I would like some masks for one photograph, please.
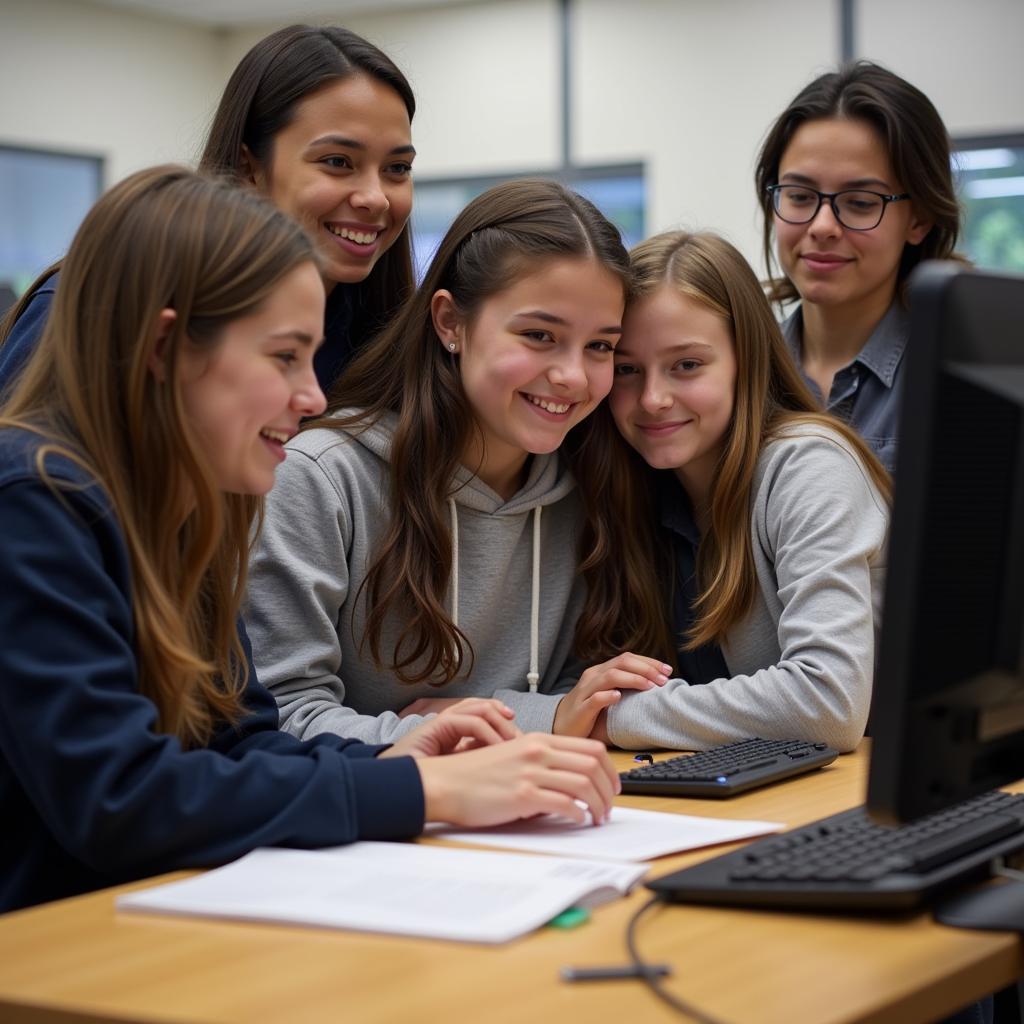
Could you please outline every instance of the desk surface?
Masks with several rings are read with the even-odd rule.
[[[574,930],[546,929],[498,948],[362,934],[114,913],[113,895],[153,881],[92,894],[0,917],[0,1020],[25,1024],[127,1020],[145,1022],[217,1022],[354,1020],[361,1022],[481,1020],[515,1024],[573,1019],[592,1024],[641,1020],[646,1024],[679,1019],[635,980],[569,985],[558,980],[559,966],[624,963],[624,930],[629,917],[646,898],[644,889],[594,912],[592,921]],[[645,958],[672,963],[671,992],[728,1022],[890,1022],[904,1024],[934,1019],[1024,974],[1024,953],[1016,935],[955,930],[934,924],[927,914],[898,918],[847,918],[677,906],[653,909],[639,927],[639,946]],[[860,751],[817,773],[723,802],[632,797],[619,798],[624,805],[702,815],[777,820],[795,826],[862,802],[867,759]],[[655,876],[724,851],[722,847],[658,859],[650,872]],[[628,755],[616,754],[620,768],[629,762]]]

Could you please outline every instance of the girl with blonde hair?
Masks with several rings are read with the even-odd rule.
[[[628,695],[599,719],[593,734],[622,747],[704,748],[749,737],[807,739],[851,750],[863,734],[870,701],[888,516],[889,479],[878,460],[854,431],[819,410],[792,361],[753,271],[733,247],[715,235],[669,232],[646,241],[631,252],[635,289],[623,321],[623,337],[615,356],[615,381],[601,428],[612,458],[606,503],[613,516],[621,508],[647,539],[648,578],[664,580],[668,619],[663,628],[678,675],[657,691]],[[615,626],[597,591],[592,591],[592,620]],[[611,556],[595,571],[610,578],[619,570]]]

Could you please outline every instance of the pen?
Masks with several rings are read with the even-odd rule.
[[[671,974],[671,967],[666,964],[650,964],[643,967],[631,964],[619,966],[587,968],[567,967],[561,967],[560,974],[562,980],[571,982],[582,981],[594,981],[639,978],[646,976],[664,977]]]

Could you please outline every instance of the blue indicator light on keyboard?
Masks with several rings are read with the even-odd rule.
[[[723,784],[727,782],[727,777],[725,776],[720,776],[718,777],[717,777],[716,781]]]

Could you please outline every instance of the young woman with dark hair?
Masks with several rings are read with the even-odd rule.
[[[551,181],[519,181],[496,186],[470,203],[450,227],[420,287],[387,329],[354,360],[333,394],[330,413],[293,441],[254,556],[247,620],[259,675],[280,702],[283,729],[303,738],[327,731],[375,742],[402,736],[429,714],[466,695],[499,696],[524,728],[586,736],[601,709],[621,698],[622,691],[663,684],[668,666],[655,659],[610,651],[610,640],[579,625],[591,552],[615,544],[624,561],[632,542],[593,524],[599,512],[580,505],[573,468],[557,451],[568,433],[587,419],[609,391],[628,282],[628,260],[617,230],[590,203]],[[652,639],[616,624],[617,651],[644,650]],[[576,467],[585,466],[592,450],[581,442]],[[587,669],[573,657],[606,661]],[[643,602],[647,583],[632,576]]]
[[[755,181],[764,219],[765,266],[771,267],[773,243],[783,275],[769,282],[769,297],[778,302],[800,301],[782,325],[786,340],[819,405],[849,424],[863,437],[891,474],[897,468],[903,363],[910,327],[905,287],[910,274],[921,260],[959,258],[955,251],[961,217],[952,175],[950,138],[937,109],[926,95],[906,80],[873,62],[859,61],[814,79],[793,100],[771,126],[757,160]],[[968,1008],[945,1024],[991,1020],[991,1005],[989,1001]]]
[[[783,326],[786,339],[821,405],[856,428],[891,472],[895,468],[902,360],[910,330],[904,290],[908,275],[921,260],[952,258],[958,234],[960,213],[953,184],[948,134],[934,105],[920,90],[885,68],[863,60],[816,78],[796,96],[771,127],[758,156],[755,179],[764,218],[764,249],[767,266],[772,265],[773,245],[783,275],[770,283],[769,297],[779,302],[801,301]]]
[[[520,736],[508,709],[491,700],[466,701],[387,748],[326,736],[304,743],[278,731],[278,707],[256,679],[239,619],[252,528],[299,420],[325,409],[311,362],[322,333],[324,292],[318,256],[307,235],[283,213],[251,193],[171,166],[137,173],[109,191],[86,217],[69,250],[56,299],[42,338],[0,414],[0,563],[0,805],[9,839],[0,848],[0,912],[176,868],[217,864],[263,845],[312,847],[416,835],[427,818],[482,826],[549,811],[602,821],[618,783],[601,745],[578,737]]]
[[[412,290],[413,280],[408,220],[412,202],[411,166],[414,155],[410,125],[416,108],[413,93],[403,74],[379,48],[344,28],[296,25],[276,31],[256,44],[240,61],[223,92],[200,161],[200,170],[255,189],[307,228],[317,245],[327,297],[324,341],[314,363],[321,388],[328,390],[356,350],[374,333]],[[46,271],[15,307],[0,330],[0,388],[12,381],[42,331],[58,282],[59,263]]]

